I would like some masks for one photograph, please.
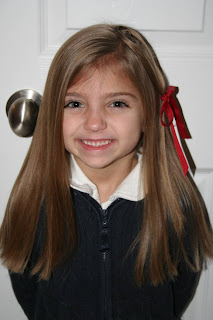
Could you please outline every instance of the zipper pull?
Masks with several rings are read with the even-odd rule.
[[[100,251],[102,252],[106,251],[110,249],[109,236],[108,225],[107,216],[107,212],[106,210],[102,210],[103,217],[102,228],[101,226],[100,243]]]

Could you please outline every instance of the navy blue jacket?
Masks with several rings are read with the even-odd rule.
[[[118,198],[107,210],[103,210],[98,203],[87,194],[73,190],[73,197],[78,231],[79,243],[76,253],[70,261],[57,268],[53,273],[49,281],[37,281],[36,277],[30,277],[27,269],[24,274],[10,273],[13,288],[16,296],[29,320],[80,320],[174,320],[180,319],[181,315],[193,296],[199,275],[190,271],[184,263],[180,263],[179,275],[174,282],[167,280],[160,286],[144,285],[138,288],[134,281],[134,268],[137,251],[134,251],[125,258],[127,251],[140,230],[143,208],[143,201],[138,203]]]

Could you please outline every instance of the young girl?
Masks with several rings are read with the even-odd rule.
[[[179,319],[192,298],[205,260],[213,257],[212,232],[209,220],[196,189],[187,171],[187,165],[174,131],[173,118],[182,126],[183,137],[187,137],[175,100],[176,88],[170,87],[152,48],[145,38],[134,29],[123,26],[102,24],[89,27],[78,32],[63,45],[54,58],[48,76],[37,123],[31,146],[10,196],[0,234],[1,259],[9,270],[14,292],[28,319],[40,320],[65,319],[161,320]]]

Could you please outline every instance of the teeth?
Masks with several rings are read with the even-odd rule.
[[[92,141],[82,140],[83,143],[90,146],[97,147],[98,147],[109,144],[109,142],[110,144],[112,140],[98,141]]]

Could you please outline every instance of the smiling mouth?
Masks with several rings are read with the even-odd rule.
[[[99,147],[110,144],[112,141],[113,140],[95,140],[97,141],[91,140],[93,141],[89,140],[81,140],[82,143],[89,146],[95,147]]]

